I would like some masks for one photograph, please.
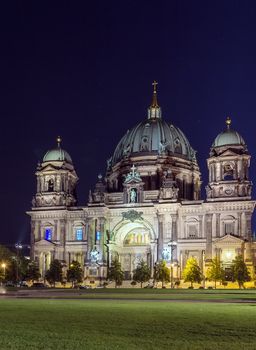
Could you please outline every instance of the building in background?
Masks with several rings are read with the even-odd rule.
[[[242,254],[248,266],[253,268],[256,245],[252,241],[251,218],[256,203],[251,198],[252,184],[249,178],[250,157],[245,142],[239,133],[231,129],[231,119],[226,119],[226,129],[217,136],[212,145],[208,159],[209,181],[206,187],[206,200],[201,200],[201,186],[200,171],[196,158],[196,153],[181,130],[163,119],[157,99],[156,83],[154,82],[153,98],[146,118],[126,132],[118,144],[112,156],[107,162],[106,176],[99,175],[94,189],[90,192],[87,206],[78,206],[76,200],[76,187],[78,179],[71,157],[61,146],[61,139],[57,138],[57,147],[46,153],[36,172],[37,186],[31,209],[28,213],[31,218],[31,258],[38,260],[42,276],[47,270],[52,259],[60,259],[67,267],[73,259],[79,261],[84,268],[84,276],[89,279],[105,279],[109,265],[114,257],[118,257],[125,272],[125,279],[131,279],[135,267],[141,259],[146,260],[152,271],[156,262],[163,259],[172,266],[175,277],[180,278],[187,259],[191,256],[196,257],[204,273],[212,257],[219,256],[226,270],[230,269],[232,261],[236,255]]]

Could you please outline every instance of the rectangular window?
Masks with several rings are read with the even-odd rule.
[[[197,226],[195,225],[189,225],[188,228],[188,237],[191,238],[196,238],[197,236]]]
[[[101,234],[100,231],[96,231],[96,241],[100,241]]]
[[[83,232],[82,228],[76,228],[76,240],[83,240]]]
[[[231,223],[225,223],[225,234],[232,234],[233,232],[233,224]]]
[[[45,240],[51,241],[52,239],[52,229],[50,228],[46,228],[45,231]]]

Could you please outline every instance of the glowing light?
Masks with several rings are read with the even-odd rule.
[[[225,254],[227,259],[230,260],[232,256],[232,252],[231,251],[227,251]]]

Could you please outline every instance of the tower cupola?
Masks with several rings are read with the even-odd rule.
[[[37,191],[32,203],[33,207],[45,207],[74,206],[76,203],[76,187],[78,178],[73,165],[72,160],[68,152],[61,148],[61,139],[58,135],[57,142],[57,147],[54,148],[46,152],[42,162],[38,164],[36,175],[37,179]]]

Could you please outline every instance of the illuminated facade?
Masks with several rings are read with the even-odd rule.
[[[219,256],[225,268],[229,268],[232,261],[237,254],[242,254],[248,266],[252,267],[254,263],[254,243],[252,242],[251,219],[255,204],[251,199],[252,184],[249,177],[250,156],[243,138],[235,131],[231,129],[231,119],[226,120],[226,129],[217,136],[211,148],[207,161],[209,172],[209,181],[206,187],[207,200],[200,200],[201,188],[200,171],[196,158],[196,153],[181,130],[163,119],[157,99],[156,83],[154,83],[153,99],[148,111],[148,117],[126,133],[118,144],[112,156],[107,162],[107,169],[104,177],[99,176],[94,190],[90,191],[88,205],[83,207],[77,206],[75,190],[78,179],[70,155],[61,148],[60,138],[56,148],[47,152],[37,170],[37,190],[32,202],[32,209],[28,213],[31,217],[31,238],[32,258],[37,259],[43,276],[53,258],[61,260],[67,267],[73,259],[79,261],[84,268],[84,276],[89,279],[105,279],[113,257],[117,256],[121,263],[127,279],[131,279],[133,271],[140,260],[145,259],[152,271],[156,262],[163,259],[170,265],[172,264],[175,277],[180,278],[187,259],[191,256],[196,257],[204,273],[213,256]]]

